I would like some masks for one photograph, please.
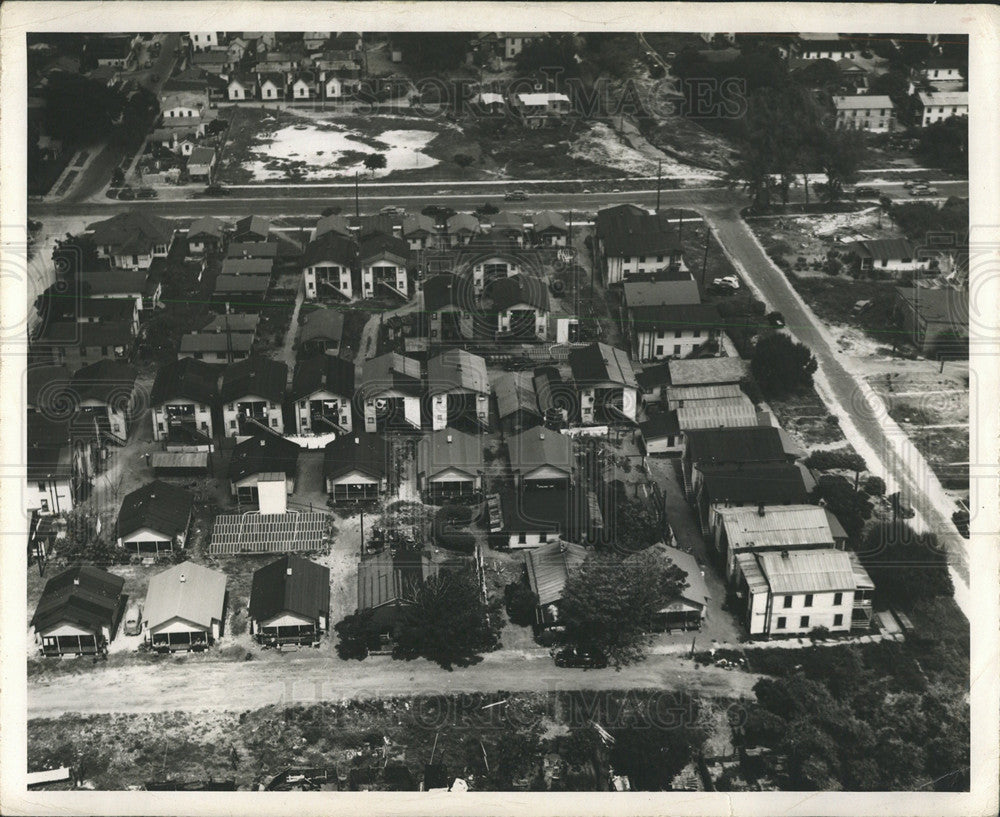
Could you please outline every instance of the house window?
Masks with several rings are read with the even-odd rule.
[[[538,540],[542,543],[546,543],[548,541],[547,532],[541,532]]]
[[[518,543],[521,544],[526,544],[527,542],[527,534],[525,533],[520,533],[518,536]]]
[[[196,352],[192,354],[194,358],[200,360],[204,357],[203,353],[200,352]]]
[[[232,411],[234,410],[234,405],[235,404],[231,403],[227,406],[227,410]]]
[[[682,330],[675,330],[674,338],[681,338],[682,336]]]
[[[783,617],[778,617],[776,625],[776,629],[785,629],[787,621],[786,617],[782,616]]]
[[[231,419],[229,425],[230,429],[235,429],[237,425],[236,421]]]
[[[305,400],[303,400],[299,402],[300,408],[306,408],[306,404],[307,405]]]
[[[793,596],[787,595],[783,599],[783,607],[787,609],[792,607]]]
[[[700,330],[694,330],[693,333],[693,337],[696,338],[700,338]]]
[[[273,427],[277,427],[278,423],[278,422],[277,418],[271,418],[271,426]]]
[[[834,621],[833,623],[835,627],[842,626],[843,622],[843,614],[836,614],[834,617]]]
[[[805,628],[809,626],[810,616],[800,616],[800,628]]]
[[[676,355],[681,354],[681,348],[683,348],[679,345],[674,345],[673,349],[673,353]]]
[[[809,607],[813,606],[813,594],[806,594],[804,604],[805,607]]]
[[[39,482],[38,483],[38,490],[43,492],[47,490],[47,484],[45,481],[41,481]]]
[[[160,422],[161,423],[157,423],[157,428],[159,432],[163,432],[165,430],[164,427],[164,423]]]
[[[44,498],[40,500],[40,510],[44,512],[49,512],[49,505],[48,500]]]
[[[662,255],[658,255],[656,259],[658,263],[659,262],[663,262],[664,258],[664,256]]]
[[[843,595],[840,591],[834,594],[833,606],[840,606],[842,603],[842,599]]]

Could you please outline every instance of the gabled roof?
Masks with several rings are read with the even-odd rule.
[[[699,304],[701,300],[697,283],[693,279],[669,281],[626,281],[623,286],[624,297],[626,306],[631,309],[639,307],[690,305]]]
[[[453,234],[461,232],[478,232],[480,227],[479,222],[475,217],[470,214],[464,213],[458,213],[447,219],[447,229],[448,233]]]
[[[278,256],[278,243],[269,241],[267,242],[231,242],[227,248],[227,259],[237,258],[256,259],[272,259]]]
[[[228,334],[224,332],[199,332],[182,335],[178,353],[185,354],[208,352],[224,352],[228,350],[238,354],[248,353],[253,346],[254,338],[252,334],[245,332],[232,332]]]
[[[525,564],[529,585],[538,598],[538,605],[543,606],[560,601],[569,574],[581,565],[590,553],[586,547],[572,543],[560,542],[553,542],[542,545],[536,549],[527,553]]]
[[[255,334],[261,317],[256,314],[249,314],[231,313],[212,317],[207,323],[198,330],[201,333],[238,333]]]
[[[299,361],[296,366],[292,388],[292,398],[298,400],[322,390],[328,391],[336,395],[349,398],[353,397],[355,386],[355,366],[353,362],[330,355],[322,355]]]
[[[711,596],[701,568],[694,556],[680,549],[663,545],[665,546],[657,546],[657,550],[667,558],[685,574],[686,587],[679,592],[680,598],[702,607],[706,606]]]
[[[802,504],[782,506],[764,506],[762,514],[757,507],[719,507],[717,512],[723,521],[730,547],[734,549],[753,548],[757,549],[817,545],[834,546],[834,539],[826,509],[815,505]]]
[[[58,574],[47,581],[31,622],[36,631],[43,631],[62,622],[66,622],[91,630],[97,630],[103,626],[110,626],[113,622],[124,584],[123,578],[89,565],[75,565]]]
[[[419,362],[394,352],[391,352],[368,360],[363,364],[361,390],[366,398],[391,390],[396,390],[417,396],[422,394],[423,389]]]
[[[402,559],[395,557],[391,549],[386,548],[380,552],[361,559],[358,568],[358,609],[363,610],[376,609],[392,603],[412,601],[416,590],[422,581],[422,570],[418,564],[408,564]]]
[[[808,491],[802,471],[796,464],[760,463],[750,463],[742,465],[711,466],[703,469],[703,490],[711,503],[780,504],[805,504],[808,499]]]
[[[265,293],[270,285],[270,274],[236,273],[238,274],[219,274],[215,281],[214,293],[239,293],[258,294]]]
[[[670,360],[668,364],[671,385],[676,386],[701,385],[725,383],[739,383],[748,373],[748,363],[737,357],[715,357],[711,358],[684,360]]]
[[[140,253],[148,252],[156,244],[169,244],[175,229],[173,221],[150,214],[142,209],[120,213],[108,219],[88,225],[87,230],[91,233],[96,246],[111,246],[113,254]]]
[[[730,383],[726,384],[713,384],[690,386],[667,386],[666,391],[667,402],[715,400],[740,397],[743,393],[739,384]]]
[[[623,350],[596,341],[586,347],[571,350],[569,354],[569,363],[574,379],[578,384],[595,385],[611,383],[629,387],[637,387],[637,383],[632,365],[627,353]]]
[[[188,166],[203,164],[209,164],[214,159],[216,152],[214,148],[205,146],[199,146],[194,148],[188,158]]]
[[[147,273],[143,270],[119,270],[112,271],[86,272],[81,276],[85,291],[89,287],[90,295],[129,295],[142,296],[146,291]]]
[[[255,571],[253,575],[249,607],[250,616],[257,621],[266,621],[285,611],[312,620],[322,617],[328,617],[330,608],[330,572],[328,568],[298,556],[289,554]]]
[[[361,241],[358,254],[362,263],[377,257],[385,253],[396,257],[405,263],[409,260],[410,252],[408,243],[401,238],[380,233],[366,235]]]
[[[639,427],[644,439],[648,441],[670,437],[675,437],[680,434],[680,426],[678,422],[676,409],[672,411],[663,411],[652,416],[644,422],[640,423]]]
[[[331,262],[351,268],[358,259],[358,245],[354,240],[343,235],[331,228],[317,235],[307,246],[302,258],[302,267],[309,267],[326,262]]]
[[[711,330],[721,328],[722,324],[720,315],[715,304],[692,303],[687,305],[666,305],[630,307],[629,312],[637,332],[649,332],[682,329],[698,329]]]
[[[927,106],[968,106],[968,91],[919,91],[918,97],[922,105]]]
[[[282,403],[287,382],[288,368],[284,362],[257,356],[227,365],[223,374],[220,390],[220,398],[225,404],[250,395],[258,396],[273,402]]]
[[[701,467],[716,464],[726,464],[764,462],[780,462],[788,457],[779,429],[771,426],[736,427],[693,430],[685,434],[686,457]]]
[[[659,386],[667,385],[671,382],[669,365],[666,363],[661,363],[648,366],[641,371],[636,373],[636,380],[642,390],[651,390]]]
[[[151,577],[149,581],[143,612],[144,620],[151,629],[179,618],[206,629],[210,629],[213,621],[223,622],[227,575],[187,560]]]
[[[359,227],[359,236],[363,239],[368,236],[374,234],[381,234],[387,236],[394,236],[397,225],[395,216],[387,213],[378,213],[376,214],[361,216]]]
[[[223,65],[229,62],[228,50],[206,50],[204,51],[197,51],[192,54],[192,64],[196,65],[200,63]]]
[[[568,540],[576,538],[589,522],[588,505],[581,492],[557,487],[543,490],[529,489],[517,492],[509,491],[501,494],[501,508],[505,533],[535,532],[557,533]]]
[[[108,359],[104,359],[83,367],[75,372],[72,379],[72,387],[80,400],[94,400],[105,402],[110,400],[120,408],[124,408],[134,389],[138,373],[137,368],[124,362]]]
[[[68,479],[72,477],[74,469],[70,445],[70,430],[68,421],[54,421],[41,412],[29,412],[26,417],[27,457],[27,476],[29,480],[58,479]]]
[[[485,359],[461,349],[451,349],[428,361],[428,393],[432,395],[462,389],[480,394],[488,394],[490,390]]]
[[[44,325],[37,340],[58,346],[70,346],[90,348],[116,347],[129,348],[133,340],[133,325],[131,319],[96,323],[77,323],[66,321],[55,321]]]
[[[457,309],[470,308],[475,304],[472,279],[467,276],[460,276],[449,273],[445,273],[432,276],[426,279],[423,284],[424,311],[431,313],[441,311],[449,307],[453,307]]]
[[[437,230],[434,219],[429,216],[422,214],[408,214],[403,218],[402,230],[403,236],[408,237],[420,233],[435,234]]]
[[[675,223],[673,225],[665,212],[652,214],[632,205],[623,205],[598,211],[595,229],[607,256],[644,256],[666,254],[682,250]]]
[[[417,449],[417,472],[429,478],[445,470],[455,469],[474,476],[485,467],[482,438],[454,429],[446,428],[424,435],[419,442]]]
[[[746,395],[740,394],[739,396],[697,401],[686,403],[676,409],[680,429],[685,432],[696,429],[730,427],[740,427],[752,425],[757,419],[755,407]]]
[[[541,418],[532,373],[528,371],[517,371],[515,372],[503,372],[496,378],[493,390],[497,397],[499,418],[504,418],[513,414],[518,411],[525,411]]]
[[[519,273],[496,281],[491,290],[491,296],[494,308],[500,311],[504,311],[518,305],[525,304],[546,312],[550,310],[549,294],[543,279]]]
[[[70,370],[65,365],[31,365],[27,367],[26,388],[26,404],[31,407],[46,408],[57,405],[62,401],[64,394],[70,390],[72,377]]]
[[[896,287],[897,296],[904,301],[911,310],[918,313],[921,319],[931,324],[944,324],[954,331],[967,331],[969,308],[969,294],[967,290],[960,290],[949,287],[938,289],[906,287]]]
[[[492,232],[502,231],[507,232],[515,232],[522,233],[524,230],[524,220],[523,216],[507,211],[502,211],[492,216]]]
[[[305,316],[300,331],[299,339],[300,343],[307,343],[313,340],[320,339],[335,341],[339,343],[343,336],[344,312],[334,309],[320,309],[309,313]]]
[[[817,593],[837,591],[853,591],[857,585],[854,569],[848,552],[830,548],[781,552],[766,552],[757,554],[757,562],[774,595],[801,593]]]
[[[852,242],[849,246],[863,258],[870,258],[878,260],[915,259],[916,251],[906,238],[885,238],[883,239],[875,239]]]
[[[334,478],[357,471],[377,479],[385,477],[388,472],[390,451],[384,436],[376,433],[360,432],[353,435],[342,435],[325,446],[324,469],[324,477]]]
[[[544,466],[550,466],[570,473],[575,465],[575,460],[571,438],[556,431],[544,428],[533,428],[508,438],[508,452],[511,470],[515,474],[523,474]]]
[[[224,230],[228,228],[227,224],[221,220],[212,216],[203,216],[193,221],[189,228],[188,235],[189,240],[198,236],[206,236],[218,239],[222,237]]]
[[[248,233],[260,236],[265,240],[270,233],[270,220],[265,217],[256,215],[252,215],[243,218],[237,221],[235,231],[238,236]]]
[[[314,232],[314,239],[318,239],[323,235],[332,231],[346,237],[351,237],[352,233],[349,226],[347,218],[341,215],[336,214],[332,214],[321,218],[317,221]]]
[[[172,399],[183,398],[206,404],[213,404],[218,394],[218,379],[224,367],[189,358],[167,363],[158,370],[150,395],[151,406],[158,406]]]
[[[292,477],[296,473],[299,451],[299,446],[290,440],[273,434],[263,434],[245,440],[234,447],[231,457],[228,476],[232,483],[257,474],[280,472]]]
[[[225,276],[236,275],[270,275],[273,269],[274,261],[270,258],[258,258],[228,257],[223,260],[220,274]]]
[[[559,213],[549,210],[544,210],[533,214],[532,219],[533,232],[538,233],[552,231],[566,233],[568,229],[566,221]]]
[[[876,109],[874,110],[886,109],[893,110],[894,104],[889,96],[877,95],[872,96],[855,94],[846,96],[833,96],[834,106],[839,110],[843,110]]]

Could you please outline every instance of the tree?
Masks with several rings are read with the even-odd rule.
[[[863,486],[864,491],[870,496],[884,496],[886,491],[886,482],[880,477],[872,475],[866,479]]]
[[[628,776],[632,789],[642,791],[670,791],[671,780],[692,760],[695,750],[702,745],[706,737],[704,730],[696,725],[685,721],[680,727],[667,728],[662,725],[645,722],[641,722],[631,727],[613,730],[614,744],[610,747],[609,762],[615,773]]]
[[[835,61],[828,59],[820,59],[810,63],[800,71],[797,78],[799,82],[810,87],[817,87],[840,86],[840,71]]]
[[[125,101],[121,93],[110,88],[106,84],[89,79],[85,76],[63,72],[53,72],[43,93],[46,104],[44,110],[46,130],[50,135],[70,145],[86,146],[96,144],[109,138],[113,133],[115,124],[123,112]]]
[[[84,272],[93,270],[99,265],[97,249],[92,237],[84,234],[76,236],[68,234],[65,238],[56,240],[52,255],[53,266],[58,277],[72,277]]]
[[[433,73],[437,71],[457,68],[464,63],[466,54],[469,50],[469,35],[461,32],[398,32],[392,34],[393,44],[400,50],[407,65],[419,72]]]
[[[820,133],[817,149],[820,166],[828,178],[824,189],[825,198],[831,201],[838,199],[843,193],[843,185],[856,182],[858,175],[858,171],[865,151],[864,136],[860,131],[825,128]]]
[[[785,333],[770,333],[760,338],[756,344],[751,362],[751,372],[765,396],[780,397],[812,386],[813,376],[818,367],[818,363],[808,348]]]
[[[346,660],[355,658],[360,660],[367,657],[369,650],[379,647],[380,635],[379,627],[374,621],[374,610],[369,609],[357,611],[353,614],[347,616],[335,625],[334,629],[338,636],[337,652],[339,657]]]
[[[933,123],[924,128],[920,133],[917,153],[926,164],[963,174],[968,172],[968,146],[969,136],[968,117],[953,117]]]
[[[565,627],[567,641],[580,647],[603,652],[616,668],[641,660],[648,640],[647,632],[654,614],[677,595],[686,585],[681,571],[659,555],[648,551],[627,558],[605,553],[590,555],[579,568],[569,575],[560,605],[560,618]]]
[[[860,557],[875,585],[878,597],[889,604],[908,608],[917,600],[941,596],[950,597],[954,592],[946,556],[933,533],[916,533],[905,522],[884,522],[870,529],[865,537],[864,546],[860,551]]]
[[[505,600],[508,616],[511,622],[519,626],[530,626],[536,624],[536,614],[539,602],[538,596],[531,590],[529,584],[522,577],[520,581],[509,584],[505,587]]]
[[[612,523],[608,529],[613,544],[616,550],[626,555],[644,550],[663,539],[662,528],[653,507],[648,503],[636,498],[618,497],[608,521]]]
[[[855,490],[851,482],[841,475],[822,474],[812,495],[815,502],[823,501],[828,509],[837,519],[847,534],[849,542],[853,544],[859,542],[866,522],[872,515],[872,504],[866,495]]]
[[[521,52],[514,58],[517,69],[524,74],[531,75],[542,71],[561,72],[562,78],[579,76],[579,65],[577,61],[577,40],[571,33],[561,34],[548,34],[525,43]]]
[[[385,154],[371,153],[366,156],[363,161],[364,166],[373,174],[375,170],[385,168],[387,165],[387,160]]]
[[[407,658],[421,656],[437,662],[446,669],[451,669],[453,665],[467,666],[479,660],[479,653],[493,648],[497,643],[502,622],[500,605],[497,601],[483,602],[478,578],[472,569],[444,571],[422,583],[415,594],[413,604],[407,607],[396,633],[397,656]]]

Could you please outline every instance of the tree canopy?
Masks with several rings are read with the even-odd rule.
[[[898,521],[881,523],[869,529],[864,537],[864,546],[858,551],[862,561],[875,584],[878,598],[888,604],[907,607],[916,599],[953,595],[954,589],[949,572],[947,558],[934,533],[917,533],[906,523]]]
[[[124,110],[125,100],[121,93],[110,88],[105,84],[78,74],[55,72],[50,77],[43,94],[46,103],[44,113],[47,132],[70,145],[90,145],[98,143],[110,137]]]
[[[751,361],[751,372],[765,396],[780,397],[812,386],[813,376],[818,367],[818,363],[808,348],[785,333],[776,333],[765,334],[759,339],[755,347]]]
[[[565,627],[567,640],[579,647],[602,651],[616,668],[644,659],[647,634],[653,615],[677,595],[686,585],[683,572],[654,551],[647,551],[626,558],[610,553],[593,553],[568,577],[560,606],[560,620]]]
[[[969,130],[967,117],[951,117],[945,120],[933,123],[924,128],[920,133],[917,153],[926,164],[961,174],[966,174],[969,170]]]
[[[451,669],[453,665],[466,666],[479,660],[479,653],[493,648],[497,643],[502,622],[500,603],[496,599],[485,604],[481,598],[480,587],[475,571],[470,570],[444,571],[424,581],[415,594],[413,603],[407,607],[396,632],[397,654],[401,657],[422,656],[437,662],[447,669]]]
[[[469,34],[460,32],[401,32],[393,34],[393,44],[401,50],[405,62],[415,70],[431,72],[438,70],[455,68],[463,64],[469,48]]]

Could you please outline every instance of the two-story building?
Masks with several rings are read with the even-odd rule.
[[[691,280],[667,281],[628,281],[624,283],[627,331],[631,341],[633,359],[645,362],[671,357],[685,357],[719,336],[721,318],[715,305],[701,303],[697,282]]]
[[[294,373],[291,396],[295,406],[296,431],[300,434],[322,434],[332,432],[349,435],[353,429],[353,414],[352,403],[355,391],[355,366],[353,362],[331,355],[318,355],[298,362]]]
[[[655,273],[664,270],[684,270],[680,240],[676,224],[671,224],[665,213],[651,213],[633,205],[621,205],[599,211],[596,220],[596,234],[599,252],[604,269],[605,279],[609,285],[618,283],[635,274]]]
[[[477,309],[474,289],[471,279],[467,276],[458,276],[451,273],[446,273],[428,277],[422,284],[423,314],[426,321],[429,341],[433,343],[472,337],[474,332],[474,323],[473,316]]]
[[[320,234],[308,244],[302,260],[305,297],[310,300],[325,297],[335,296],[349,301],[354,297],[355,288],[353,279],[358,262],[358,245],[353,239],[331,229]]]
[[[212,411],[218,400],[218,383],[223,367],[191,358],[184,358],[167,364],[158,369],[150,394],[150,408],[153,440],[167,443],[167,448],[197,445],[211,448],[215,433]]]
[[[846,95],[848,96],[833,96],[833,102],[836,113],[836,125],[837,129],[856,130],[864,130],[875,133],[891,132],[896,125],[894,105],[890,97],[883,95]]]
[[[470,427],[480,430],[489,428],[489,401],[490,389],[485,359],[461,349],[451,349],[429,360],[427,370],[427,392],[431,401],[432,429],[439,430],[448,427]]]
[[[522,273],[495,281],[489,294],[493,310],[497,317],[496,331],[503,336],[532,340],[537,339],[545,340],[548,336],[549,330],[550,301],[549,292],[544,281],[540,278]]]
[[[232,437],[264,430],[280,434],[284,434],[284,426],[282,408],[288,376],[288,367],[284,362],[257,356],[228,365],[223,372],[220,385],[219,401],[222,406],[223,434]]]
[[[383,294],[385,289],[405,299],[409,299],[409,289],[407,267],[410,256],[409,246],[405,240],[381,233],[375,233],[362,237],[358,252],[358,261],[361,272],[362,297],[369,298]]]
[[[135,404],[135,385],[138,374],[137,369],[125,362],[104,359],[81,368],[73,375],[71,387],[77,398],[76,411],[71,426],[83,434],[123,446],[127,441]]]
[[[365,361],[362,370],[361,382],[358,392],[364,411],[365,430],[370,433],[387,429],[410,430],[421,428],[421,399],[424,392],[420,364],[417,360],[392,352]]]
[[[918,102],[916,120],[918,125],[922,127],[954,117],[968,117],[969,112],[968,91],[937,91],[931,92],[921,91],[916,94]]]
[[[578,394],[580,421],[586,425],[635,421],[638,397],[638,386],[633,367],[626,351],[602,343],[596,342],[585,347],[572,349],[569,354],[569,363]]]
[[[166,258],[172,245],[176,231],[175,224],[171,221],[140,210],[119,213],[108,219],[88,225],[87,230],[97,248],[98,257],[109,259],[111,267],[118,269],[145,270],[149,268],[154,258]]]

